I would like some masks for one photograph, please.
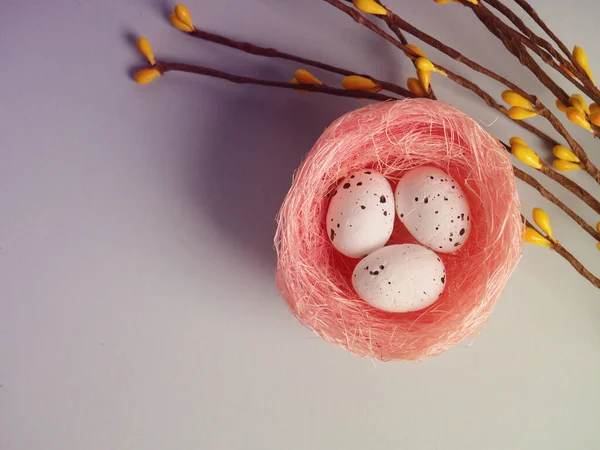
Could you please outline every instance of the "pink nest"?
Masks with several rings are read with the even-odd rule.
[[[328,341],[357,354],[384,360],[418,360],[426,356],[438,355],[453,345],[474,336],[485,322],[521,256],[522,243],[518,196],[509,155],[499,142],[457,109],[436,101],[411,99],[367,106],[344,115],[327,128],[297,172],[291,188],[280,210],[275,244],[278,254],[277,282],[281,293],[300,322]],[[426,309],[408,313],[389,313],[374,308],[358,297],[352,286],[351,273],[359,260],[343,256],[331,245],[326,232],[325,219],[329,201],[328,195],[342,178],[352,171],[368,168],[381,172],[394,184],[406,171],[422,165],[435,166],[445,171],[461,184],[471,207],[472,231],[466,245],[454,254],[440,254],[447,271],[446,289],[439,300]],[[394,232],[388,244],[415,242],[396,216]]]

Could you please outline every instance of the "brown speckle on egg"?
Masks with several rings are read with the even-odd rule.
[[[330,232],[330,237],[331,241],[333,241],[335,237],[335,233],[334,229],[331,229]]]
[[[343,186],[344,189],[347,189],[351,186],[350,183],[345,183]]]

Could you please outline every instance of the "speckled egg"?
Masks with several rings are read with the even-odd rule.
[[[378,249],[361,260],[355,268],[352,277],[352,282],[355,290],[360,297],[375,308],[390,312],[407,312],[420,310],[434,303],[441,295],[445,287],[446,275],[444,264],[434,252],[420,245],[414,244],[389,245]]]
[[[468,239],[471,229],[471,217],[468,202],[460,185],[444,171],[434,167],[424,166],[409,171],[400,180],[395,191],[395,201],[397,214],[402,222],[413,237],[420,243],[437,252],[448,253],[454,252],[460,249]]]
[[[387,179],[380,173],[368,169],[354,172],[343,179],[332,193],[326,219],[327,234],[334,247],[344,255],[354,258],[360,258],[379,248],[384,246],[392,234],[394,222],[394,198],[392,189]]]

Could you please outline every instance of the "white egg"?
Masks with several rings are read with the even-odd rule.
[[[380,173],[368,169],[351,173],[342,180],[332,194],[326,218],[327,234],[334,247],[344,255],[354,258],[360,258],[379,248],[384,246],[389,239],[393,230],[394,220],[394,212],[393,191],[387,179]]]
[[[375,308],[390,312],[408,312],[422,309],[434,303],[441,295],[445,287],[446,275],[444,264],[434,252],[422,246],[415,244],[389,245],[373,252],[361,260],[354,269],[352,280],[354,288],[360,297]]]
[[[396,209],[398,216],[412,236],[420,243],[437,252],[450,253],[459,250],[465,243],[470,233],[472,224],[469,206],[465,195],[460,185],[444,171],[434,167],[424,166],[409,171],[400,180],[395,191],[395,197]]]

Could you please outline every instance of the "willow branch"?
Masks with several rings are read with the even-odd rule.
[[[584,230],[597,241],[600,241],[600,233],[591,226],[564,203],[541,185],[535,178],[513,165],[515,177],[529,185],[539,192],[542,196],[557,206],[570,217]]]
[[[306,84],[297,84],[265,80],[242,76],[232,74],[201,66],[179,63],[173,63],[157,61],[155,67],[163,74],[172,71],[176,71],[192,73],[221,79],[240,84],[249,84],[315,92],[330,94],[343,97],[356,98],[364,98],[381,101],[394,100],[398,100],[398,98],[378,93],[374,93],[362,91],[352,91],[325,86],[321,86]],[[414,97],[413,93],[407,90],[407,97]]]
[[[531,7],[527,1],[523,0],[514,0],[540,27],[557,45],[562,52],[568,57],[571,64],[571,69],[575,69],[573,71],[584,84],[590,92],[594,93],[594,95],[589,95],[591,99],[596,99],[600,98],[600,91],[588,77],[585,73],[579,66],[573,54],[557,36],[545,23],[539,16],[535,10]]]
[[[349,70],[291,54],[279,51],[273,48],[264,47],[245,42],[240,42],[223,36],[198,29],[186,34],[210,42],[215,43],[242,51],[248,53],[260,56],[287,60],[314,67],[344,76],[357,75],[358,73]],[[382,87],[383,89],[405,97],[414,95],[409,91],[395,84],[378,80],[368,75],[360,75],[371,79]]]
[[[562,64],[564,64],[568,67],[571,64],[556,50],[552,44],[534,33],[514,12],[499,0],[482,0],[496,9],[512,22],[525,36],[536,45],[540,47],[550,54],[555,60]]]
[[[582,147],[575,141],[562,124],[536,97],[527,94],[515,85],[515,92],[522,93],[524,97],[529,99],[535,104],[539,111],[567,141],[573,150],[577,154],[585,168],[596,180],[600,180],[600,172],[590,161]],[[438,41],[409,24],[394,13],[388,10],[387,20],[390,27],[401,26],[408,32],[423,40],[438,49],[468,66],[473,68],[472,64],[481,67],[455,50]],[[353,20],[369,29],[404,52],[412,54],[411,50],[353,9],[337,0],[323,0],[350,16]],[[437,64],[437,67],[445,71],[449,78],[478,95],[490,106],[507,115],[507,110],[496,102],[493,98],[474,83]],[[563,186],[578,196],[595,210],[600,207],[600,203],[585,191],[563,175],[561,179],[558,173],[553,179],[564,181]],[[532,131],[533,127],[525,127],[548,142],[555,141],[539,131]],[[523,121],[516,121],[519,125],[524,126]],[[484,68],[487,73],[491,71]]]
[[[600,92],[579,66],[571,53],[565,48],[568,59],[562,56],[554,47],[551,43],[537,35],[509,8],[503,4],[500,0],[482,0],[496,9],[511,21],[525,36],[515,32],[512,36],[519,37],[523,44],[528,47],[542,58],[542,60],[553,68],[571,83],[579,90],[584,93],[597,102],[600,98]],[[570,70],[575,77],[568,73],[566,69]]]
[[[577,271],[580,274],[589,281],[597,288],[600,288],[600,278],[596,277],[588,270],[584,267],[582,263],[578,261],[574,255],[573,255],[565,248],[559,243],[555,241],[548,236],[543,232],[535,227],[527,220],[523,217],[525,224],[529,227],[535,230],[547,239],[552,242],[551,249],[568,261]]]

